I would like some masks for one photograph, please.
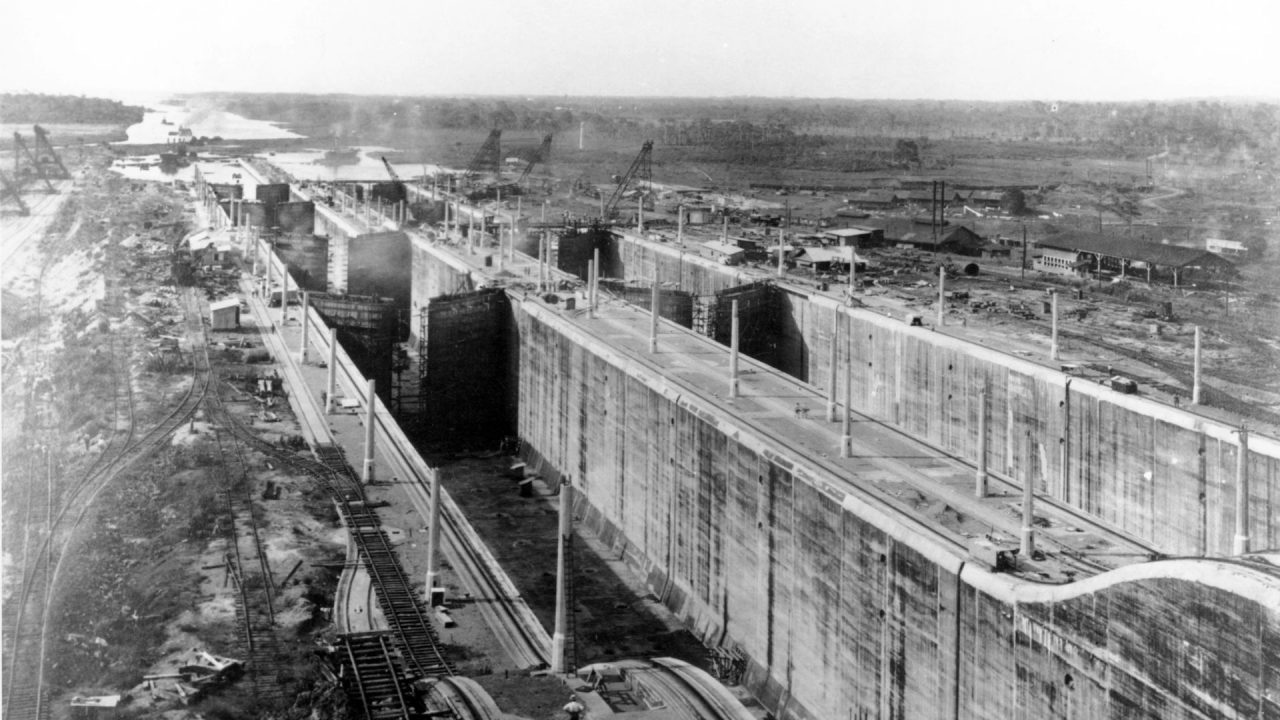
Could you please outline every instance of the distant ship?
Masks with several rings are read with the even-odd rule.
[[[166,125],[173,125],[173,122],[170,121],[166,118],[162,118],[161,123],[161,124]]]

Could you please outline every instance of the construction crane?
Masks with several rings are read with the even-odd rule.
[[[516,184],[522,187],[535,165],[540,162],[545,164],[549,158],[553,134],[548,134],[543,137],[542,143],[523,171]]]
[[[0,172],[0,198],[10,198],[15,202],[20,215],[29,215],[29,208],[22,199],[17,185],[11,182],[7,176]]]
[[[375,183],[372,189],[373,196],[381,198],[389,204],[395,204],[403,202],[408,204],[410,215],[419,217],[418,212],[410,201],[410,197],[407,184],[401,179],[385,156],[379,156],[391,180],[391,183]]]
[[[605,205],[603,212],[602,221],[612,218],[618,204],[624,195],[632,181],[639,176],[647,185],[651,183],[651,156],[653,144],[653,140],[646,140],[639,153],[626,173],[619,180],[617,186]]]
[[[501,129],[493,128],[489,135],[470,163],[464,174],[464,178],[470,178],[482,171],[486,171],[495,173],[499,172],[501,160],[501,151],[500,147]]]
[[[399,185],[403,185],[403,182],[387,159],[383,156],[379,156],[393,182]]]
[[[21,165],[21,159],[25,157],[30,167],[30,172],[45,184],[49,193],[57,193],[57,189],[53,185],[44,170],[43,164],[39,162],[36,154],[32,152],[23,139],[20,133],[15,131],[13,136],[17,151],[15,155],[15,171],[17,175],[14,179],[20,186],[24,183],[25,179]]]
[[[53,147],[45,130],[38,125],[34,125],[33,130],[36,136],[36,147],[37,153],[44,151],[48,155],[41,155],[42,162],[49,163],[57,166],[59,173],[54,176],[63,179],[71,179],[71,174],[63,164]]]

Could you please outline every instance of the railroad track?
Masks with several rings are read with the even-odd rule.
[[[67,489],[56,512],[52,512],[53,498],[49,498],[51,518],[31,567],[25,569],[17,604],[18,610],[11,632],[13,644],[7,671],[4,716],[6,720],[42,720],[50,715],[45,699],[44,682],[50,613],[63,561],[73,554],[68,551],[78,539],[77,532],[102,490],[117,476],[156,451],[175,430],[194,415],[208,391],[210,383],[209,361],[204,346],[193,343],[193,378],[179,402],[147,431],[139,436],[131,386],[117,392],[124,395],[128,422],[126,437],[113,456],[101,454],[92,467]],[[189,289],[185,296],[188,336],[194,340],[203,338],[203,326],[197,302]],[[193,325],[190,305],[196,305]],[[192,332],[197,327],[201,330],[198,336]]]
[[[409,720],[411,708],[406,696],[411,697],[409,686],[412,678],[404,671],[399,653],[395,650],[389,632],[375,632],[346,634],[340,637],[345,689],[351,706],[362,708],[367,720]]]
[[[448,495],[444,493],[441,506],[442,535],[449,562],[464,584],[475,596],[492,599],[479,605],[479,609],[513,663],[520,667],[547,667],[550,655],[550,637],[529,608],[521,601],[519,592],[505,576],[483,542]],[[424,518],[430,493],[425,480],[431,473],[393,417],[384,410],[374,414],[375,427],[383,439],[380,445],[402,477],[413,478],[417,484],[410,492]],[[337,447],[318,443],[313,451],[337,458],[331,465],[344,474],[350,486],[363,494],[363,487]],[[364,387],[364,380],[344,352],[336,353],[336,370],[345,387],[356,389]],[[311,322],[315,331],[311,335],[326,354],[329,350],[327,328],[309,313],[305,321]],[[312,431],[313,436],[324,437],[328,426],[321,420],[321,425]]]
[[[246,656],[253,697],[259,702],[273,704],[285,698],[279,671],[281,646],[275,631],[274,582],[263,543],[253,499],[253,486],[247,473],[248,467],[234,434],[225,440],[218,434],[217,442],[225,488],[227,522],[225,526],[228,548],[225,559],[228,573],[237,590],[235,609],[237,620],[237,636]],[[215,421],[225,423],[229,416],[214,393],[207,404]],[[255,572],[248,569],[254,558],[258,561]],[[245,523],[237,523],[239,517],[247,518]],[[246,555],[252,555],[250,562],[246,564]]]
[[[240,438],[274,459],[310,476],[328,490],[356,544],[361,561],[369,572],[379,604],[393,632],[393,642],[401,655],[407,671],[415,677],[432,677],[452,675],[452,668],[443,656],[437,636],[415,587],[407,578],[375,511],[367,505],[363,489],[339,447],[320,445],[313,449],[313,460],[267,443],[242,426],[232,424],[233,432]]]

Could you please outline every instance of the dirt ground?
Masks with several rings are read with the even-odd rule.
[[[93,163],[47,236],[16,253],[5,283],[4,504],[6,549],[24,549],[47,529],[46,507],[57,508],[83,473],[112,442],[116,426],[127,427],[129,402],[136,435],[155,425],[191,384],[191,348],[185,344],[177,293],[168,283],[171,245],[192,225],[186,199],[163,185],[125,182]],[[142,675],[169,672],[191,660],[193,647],[230,657],[243,657],[232,590],[226,579],[227,470],[219,455],[228,435],[201,412],[158,448],[105,486],[80,524],[52,606],[47,678],[55,718],[69,717],[68,696],[128,692],[134,697],[130,716],[241,717],[260,710],[233,685],[186,708],[171,683],[161,682],[153,693],[142,684]],[[279,498],[256,504],[273,578],[278,583],[297,565],[297,571],[277,595],[278,636],[291,692],[316,689],[311,648],[328,623],[326,615],[344,550],[329,498],[303,478],[289,476],[249,449],[243,452],[251,491],[259,497],[268,480],[280,488]],[[249,425],[260,409],[248,392],[250,376],[266,368],[244,364],[244,351],[213,348],[210,352],[219,391],[226,394],[230,414]],[[260,428],[267,441],[299,433],[285,406],[275,408],[281,420]],[[20,574],[19,553],[7,553],[5,587],[11,590]],[[47,449],[56,473],[36,473],[36,448]],[[247,525],[247,513],[239,509],[236,522]],[[37,422],[23,423],[30,407]],[[6,622],[11,622],[12,603],[6,602]]]

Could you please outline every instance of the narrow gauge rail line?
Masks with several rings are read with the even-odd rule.
[[[178,404],[145,433],[138,437],[135,430],[137,422],[131,387],[128,392],[129,442],[122,444],[115,457],[95,464],[97,468],[74,483],[65,496],[42,541],[33,567],[26,570],[17,602],[19,609],[12,632],[14,641],[11,663],[8,671],[4,716],[6,720],[43,720],[49,716],[49,709],[44,699],[44,676],[51,604],[63,563],[76,536],[76,531],[90,511],[99,493],[121,473],[155,452],[168,437],[194,414],[208,392],[210,381],[209,362],[205,346],[196,347],[192,344],[193,379]],[[194,329],[198,327],[203,338],[203,328],[198,303],[187,289],[184,304],[189,337],[195,339]]]
[[[221,436],[216,436],[225,487],[228,550],[226,557],[228,572],[237,588],[235,612],[238,620],[237,634],[247,653],[247,671],[251,677],[253,695],[256,700],[268,702],[279,701],[283,696],[283,687],[279,684],[278,661],[280,647],[274,628],[273,582],[252,503],[252,492],[243,458],[240,454],[234,436],[228,438],[232,447],[229,451]],[[246,572],[244,554],[241,550],[242,536],[241,529],[247,532],[251,541],[249,552],[256,553],[259,561],[259,572],[252,575]],[[246,502],[245,513],[248,518],[248,528],[242,528],[236,522],[240,497]],[[220,410],[213,415],[224,415]],[[211,401],[210,406],[218,405]]]
[[[408,670],[416,677],[430,677],[453,674],[452,667],[442,655],[436,633],[413,586],[408,580],[374,510],[366,504],[362,486],[355,479],[341,450],[332,446],[315,448],[316,459],[308,459],[292,452],[285,451],[258,438],[252,431],[233,423],[233,433],[268,455],[314,478],[328,489],[357,545],[361,559],[369,573],[381,608],[394,633],[394,640],[403,657]]]
[[[468,525],[460,510],[451,502],[446,494],[442,503],[443,536],[456,554],[450,559],[456,571],[463,575],[481,592],[494,598],[495,602],[483,604],[482,611],[516,664],[545,667],[549,660],[550,644],[545,632],[540,638],[534,626],[538,621],[525,608],[524,614],[511,598],[519,595],[516,590],[500,580],[495,572],[493,558],[484,556],[487,550],[480,548],[483,542]],[[384,449],[393,456],[393,463],[408,469],[411,476],[418,476],[414,470],[418,465],[409,454],[412,448],[406,448],[407,438],[402,442],[397,439],[404,437],[394,419],[375,412],[375,423],[385,439]],[[340,353],[337,357],[337,365],[348,387],[357,388],[362,386],[349,359]],[[354,486],[361,486],[344,458],[341,464]],[[327,350],[327,333],[319,331],[315,334]],[[423,487],[422,492],[429,496],[429,490]],[[342,450],[334,449],[340,456]]]
[[[368,720],[410,720],[410,708],[405,696],[410,679],[404,671],[398,653],[392,648],[388,633],[387,632],[354,633],[341,636],[344,666],[349,669],[346,689],[349,699],[359,704]]]

